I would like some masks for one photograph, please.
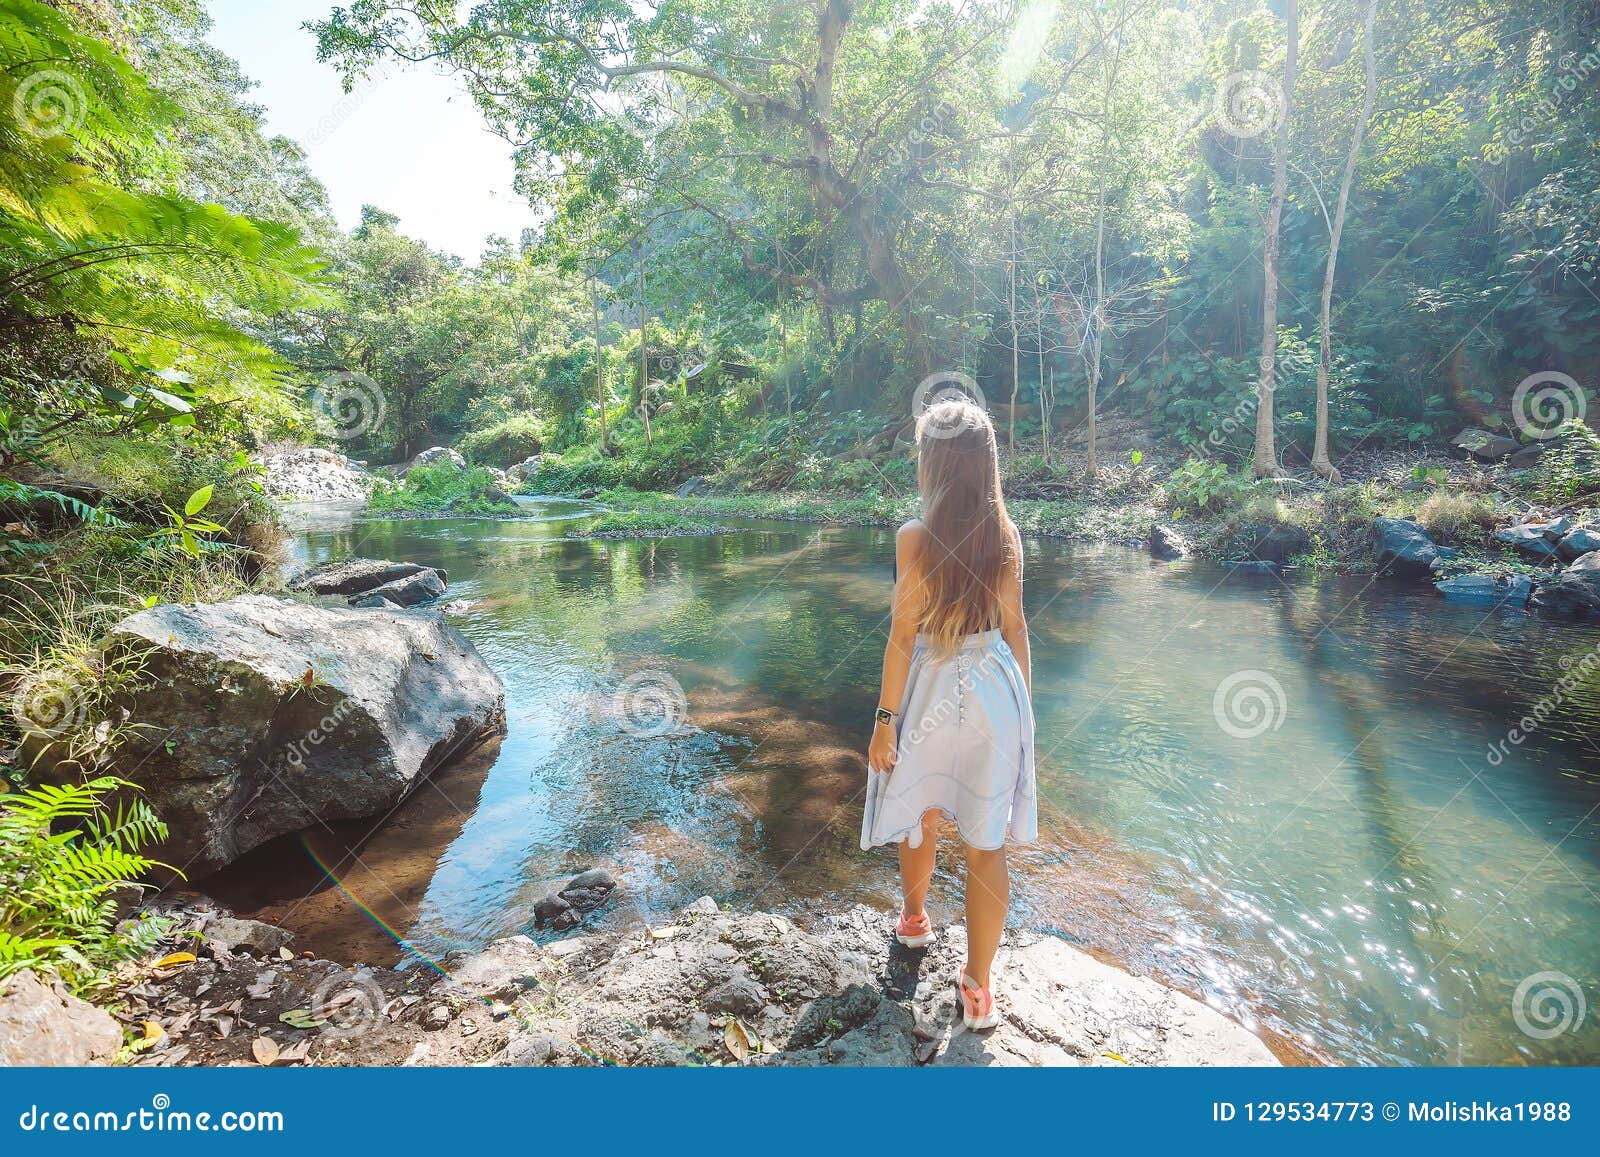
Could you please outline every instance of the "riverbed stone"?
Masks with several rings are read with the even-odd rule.
[[[1149,549],[1153,557],[1164,560],[1177,560],[1188,556],[1191,549],[1189,543],[1181,533],[1170,527],[1159,524],[1152,524],[1148,534]]]
[[[288,580],[289,589],[312,594],[349,596],[369,592],[386,584],[428,571],[435,573],[442,582],[447,582],[446,572],[441,568],[414,563],[362,558],[353,558],[324,563],[299,572]]]
[[[436,600],[446,593],[446,585],[438,572],[432,569],[422,569],[414,573],[385,583],[366,592],[363,598],[381,598],[401,607],[411,607]],[[358,599],[352,598],[350,602],[354,606]]]
[[[281,949],[287,948],[294,939],[294,934],[284,927],[254,920],[223,916],[206,922],[202,933],[205,942],[216,954],[223,955],[246,952],[257,957],[275,957]]]
[[[1467,428],[1458,433],[1452,440],[1451,444],[1477,459],[1488,462],[1496,461],[1516,453],[1520,448],[1520,444],[1514,439],[1478,428]]]
[[[1600,550],[1582,556],[1559,574],[1540,580],[1536,585],[1530,604],[1536,611],[1557,617],[1600,618]]]
[[[1496,531],[1496,538],[1500,541],[1512,546],[1534,557],[1548,557],[1556,553],[1556,545],[1547,534],[1543,523],[1524,523]]]
[[[114,769],[143,786],[147,799],[171,830],[157,857],[193,877],[223,866],[264,841],[321,822],[384,813],[437,768],[505,731],[504,693],[500,681],[469,642],[436,612],[390,615],[311,605],[259,595],[243,595],[218,604],[156,606],[123,620],[110,632],[109,648],[145,653],[148,679],[127,701],[132,737],[118,749]]]
[[[1399,576],[1417,576],[1427,574],[1440,555],[1440,548],[1421,524],[1413,520],[1400,518],[1381,517],[1374,520],[1372,526],[1372,539],[1379,573],[1387,573]]]
[[[1564,561],[1571,562],[1593,551],[1600,550],[1600,525],[1585,524],[1571,528],[1558,542],[1557,547],[1558,554]]]
[[[71,995],[53,973],[43,978],[31,970],[25,969],[0,982],[0,1067],[40,1066],[63,1067],[111,1065],[123,1042],[123,1032],[115,1020],[107,1013]]]
[[[1435,584],[1435,589],[1450,600],[1487,604],[1525,605],[1531,596],[1533,587],[1531,579],[1523,575],[1503,574],[1499,575],[1469,574],[1446,579]]]
[[[464,457],[451,447],[435,446],[424,450],[404,464],[400,474],[403,476],[418,467],[445,464],[457,469],[463,469],[467,466]]]

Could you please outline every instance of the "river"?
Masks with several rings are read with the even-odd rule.
[[[1320,1059],[1347,1063],[1496,1064],[1600,1063],[1600,1010],[1579,1021],[1578,1000],[1600,1001],[1600,666],[1600,631],[1440,600],[1427,586],[1361,577],[1235,577],[1203,563],[1160,564],[1135,551],[1031,540],[1025,545],[1041,779],[1041,842],[1014,852],[1015,919],[1183,988]],[[294,544],[299,563],[353,554],[443,565],[450,575],[451,618],[505,680],[509,726],[506,739],[443,772],[382,823],[343,824],[261,849],[217,879],[217,893],[243,909],[297,927],[304,942],[377,964],[401,960],[396,938],[433,957],[530,928],[532,904],[548,887],[593,864],[610,868],[624,888],[603,922],[647,921],[694,898],[798,913],[858,899],[890,912],[896,899],[893,853],[857,850],[863,765],[891,594],[892,531],[754,521],[725,536],[623,541],[566,539],[593,508],[565,500],[537,500],[518,521],[308,519]],[[629,717],[625,691],[681,686],[687,709],[678,726]],[[959,917],[958,857],[944,853],[931,907],[937,920]],[[1507,733],[1538,708],[1531,735],[1512,743]]]

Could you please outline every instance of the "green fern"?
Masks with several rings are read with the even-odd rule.
[[[166,827],[126,781],[103,776],[80,784],[39,785],[0,798],[0,937],[0,979],[24,969],[55,971],[75,991],[101,984],[113,963],[148,953],[171,927],[161,919],[145,919],[118,926],[119,898],[160,865],[139,850],[166,837]]]

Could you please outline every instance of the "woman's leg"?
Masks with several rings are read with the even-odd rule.
[[[935,866],[939,814],[934,810],[923,817],[921,846],[913,849],[906,840],[899,844],[899,860],[904,900],[903,912],[913,917],[924,914],[928,889]]]
[[[965,896],[968,948],[964,973],[977,985],[989,988],[991,966],[999,945],[1009,908],[1009,882],[1005,849],[981,850],[964,844],[967,870]]]

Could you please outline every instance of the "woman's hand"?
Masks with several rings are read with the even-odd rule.
[[[887,773],[897,764],[897,738],[894,727],[880,721],[875,723],[870,742],[867,757],[869,769]]]

